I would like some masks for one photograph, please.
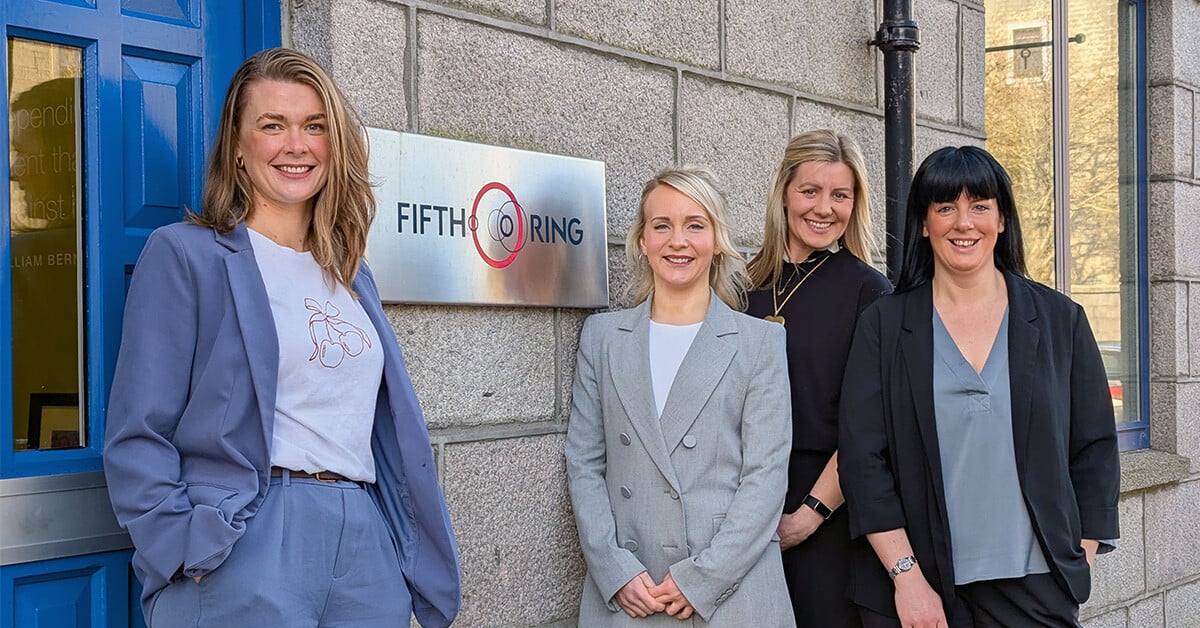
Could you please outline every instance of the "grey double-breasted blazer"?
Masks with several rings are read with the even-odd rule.
[[[662,613],[636,620],[625,615],[613,596],[642,570],[660,584],[669,572],[696,612],[691,624],[722,626],[794,626],[794,621],[784,578],[776,529],[783,505],[790,443],[790,393],[782,327],[735,312],[713,295],[705,320],[678,370],[660,421],[653,396],[648,350],[649,302],[629,310],[592,315],[585,323],[580,340],[571,414],[565,448],[572,502],[588,572],[580,608],[581,627],[679,625],[680,621]]]

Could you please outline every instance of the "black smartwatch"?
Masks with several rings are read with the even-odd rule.
[[[830,508],[813,495],[809,494],[805,496],[802,502],[803,506],[807,506],[825,519],[828,519],[833,513],[833,509]]]

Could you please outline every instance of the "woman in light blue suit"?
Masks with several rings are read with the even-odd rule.
[[[746,266],[727,233],[724,201],[708,171],[686,168],[665,170],[645,185],[637,219],[627,238],[627,248],[637,273],[631,290],[639,304],[635,309],[593,315],[585,323],[580,342],[571,416],[565,446],[572,502],[587,568],[579,620],[581,627],[675,625],[681,620],[712,626],[794,626],[775,529],[781,513],[790,440],[790,405],[783,328],[739,313]]]
[[[368,269],[360,262],[374,208],[362,125],[326,72],[311,59],[295,51],[273,48],[248,59],[234,76],[225,101],[203,198],[203,213],[152,233],[135,270],[129,290],[121,347],[108,409],[104,468],[115,513],[135,544],[133,567],[143,586],[142,609],[150,628],[177,626],[407,626],[413,613],[423,626],[449,626],[460,607],[458,552],[434,468],[428,435],[398,346]]]

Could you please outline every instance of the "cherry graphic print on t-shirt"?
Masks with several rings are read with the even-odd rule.
[[[337,368],[347,356],[354,358],[371,346],[368,336],[362,329],[340,318],[340,311],[331,301],[326,301],[323,309],[317,299],[305,298],[305,308],[315,313],[310,316],[308,326],[314,350],[308,361],[318,359],[325,368]]]

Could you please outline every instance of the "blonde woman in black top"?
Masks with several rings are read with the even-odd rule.
[[[868,264],[873,242],[870,229],[868,184],[861,150],[852,139],[826,129],[799,134],[790,141],[772,181],[768,199],[763,249],[749,264],[751,283],[759,288],[749,294],[748,313],[785,326],[792,409],[792,444],[784,512],[778,525],[786,577],[797,625],[835,628],[860,625],[847,593],[850,538],[837,471],[838,411],[843,372],[857,316],[880,295],[891,291],[887,279]]]

